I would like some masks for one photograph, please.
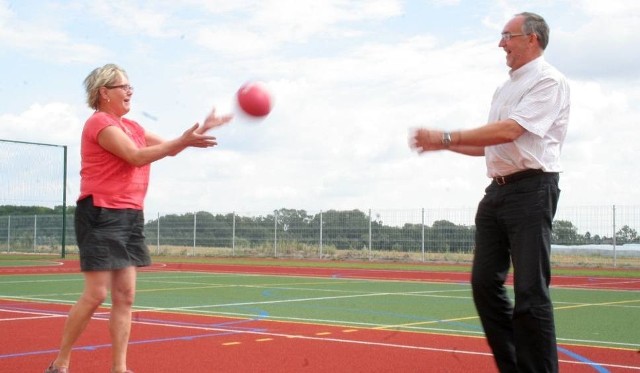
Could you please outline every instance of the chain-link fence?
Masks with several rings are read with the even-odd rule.
[[[475,208],[436,209],[323,211],[309,212],[304,210],[282,209],[270,212],[218,213],[207,212],[147,215],[145,230],[149,247],[153,255],[188,256],[233,256],[256,257],[389,260],[410,261],[469,261],[474,249],[474,223]],[[640,222],[640,206],[593,206],[559,208],[554,223],[552,244],[556,264],[620,266],[640,267],[640,238],[637,233]],[[27,253],[62,253],[62,215],[6,215],[0,217],[0,251]],[[71,214],[67,215],[65,253],[77,253]]]

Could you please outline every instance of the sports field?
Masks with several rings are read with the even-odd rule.
[[[266,260],[209,260],[205,262],[164,262],[159,259],[153,266],[140,271],[129,355],[130,368],[137,373],[154,372],[496,372],[471,299],[468,268],[463,266],[349,264],[342,262],[282,262]],[[555,275],[552,286],[562,372],[640,372],[640,278],[637,271],[593,272],[588,275]],[[83,282],[76,260],[14,261],[2,259],[0,265],[0,372],[38,372],[43,370],[55,356],[67,311],[79,296]],[[107,321],[109,304],[105,304],[76,345],[71,372],[108,372],[110,351]]]

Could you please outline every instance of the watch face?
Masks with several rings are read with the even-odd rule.
[[[446,147],[450,145],[451,141],[451,136],[449,132],[444,132],[442,136],[442,144]]]

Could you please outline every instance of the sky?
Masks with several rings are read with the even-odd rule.
[[[145,208],[147,214],[158,213],[268,211],[283,208],[313,211],[368,209],[475,208],[489,182],[483,157],[469,157],[449,152],[416,153],[407,146],[412,128],[425,127],[453,130],[473,128],[486,124],[492,93],[508,76],[505,53],[498,45],[501,28],[516,13],[529,10],[543,15],[551,27],[551,38],[544,58],[566,75],[571,85],[572,103],[570,125],[562,156],[561,206],[637,205],[640,200],[638,121],[640,117],[640,33],[636,31],[640,15],[640,2],[633,0],[488,0],[351,0],[300,0],[64,1],[0,0],[0,139],[67,145],[69,151],[67,197],[73,202],[79,194],[79,139],[84,122],[93,113],[86,104],[82,81],[94,68],[113,62],[125,69],[135,90],[128,118],[166,139],[176,138],[215,107],[219,114],[234,113],[234,121],[212,132],[220,145],[210,149],[192,149],[154,163]],[[275,106],[268,117],[254,121],[238,112],[235,96],[242,83],[261,80],[269,89]]]

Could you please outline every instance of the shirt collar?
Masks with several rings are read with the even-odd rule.
[[[533,60],[524,65],[516,70],[509,71],[510,76],[512,80],[516,80],[531,71],[535,70],[540,64],[544,63],[544,56],[541,55]]]

